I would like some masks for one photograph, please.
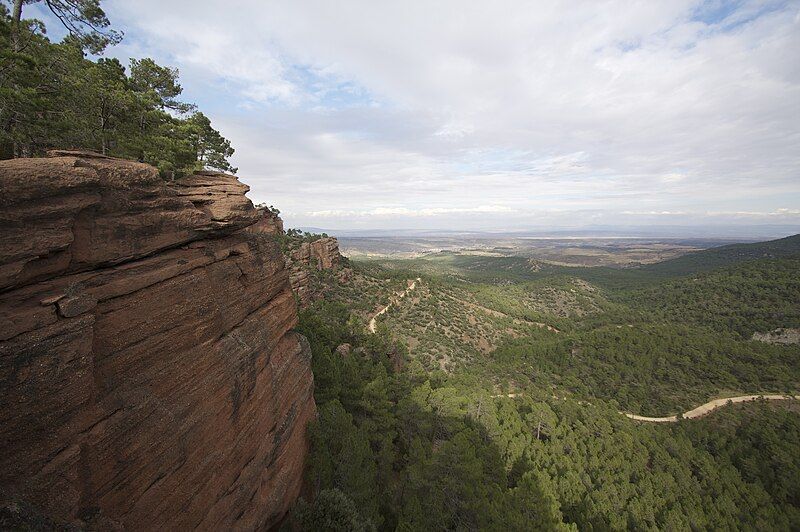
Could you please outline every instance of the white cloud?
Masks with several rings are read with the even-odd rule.
[[[800,1],[745,0],[724,20],[709,20],[705,3],[687,0],[663,2],[461,2],[381,2],[367,1],[223,2],[110,0],[107,8],[113,22],[125,26],[131,47],[182,68],[184,82],[237,148],[236,162],[254,197],[296,214],[291,222],[302,224],[324,212],[338,212],[343,224],[377,216],[401,219],[432,215],[455,225],[479,215],[488,223],[512,212],[474,211],[476,205],[501,205],[515,212],[586,209],[614,213],[627,220],[633,213],[774,212],[800,203]]]
[[[402,216],[400,217],[426,217],[457,214],[498,213],[513,213],[517,211],[506,206],[498,205],[483,205],[478,207],[468,208],[430,208],[414,210],[402,207],[380,207],[369,210],[362,211],[350,210],[334,210],[312,211],[303,214],[312,217],[333,217],[337,218],[360,217],[366,216],[371,217]]]
[[[633,216],[667,216],[672,217],[679,216],[683,217],[687,216],[704,217],[750,217],[757,218],[780,217],[788,219],[797,218],[800,222],[800,209],[779,208],[773,211],[701,211],[697,212],[677,211],[622,211],[621,214]]]
[[[622,214],[626,215],[639,216],[684,216],[690,213],[683,211],[622,211],[621,215]]]
[[[714,217],[719,216],[730,217],[728,216],[736,217],[759,218],[780,217],[789,219],[794,218],[800,218],[800,209],[793,209],[781,208],[774,211],[765,212],[763,211],[748,211],[718,212],[707,212],[706,215]]]

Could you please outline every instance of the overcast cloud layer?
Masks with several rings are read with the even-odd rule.
[[[175,0],[109,0],[104,4],[114,25],[126,31],[126,41],[111,53],[122,58],[148,56],[180,69],[187,100],[196,101],[235,146],[239,176],[252,187],[251,199],[279,206],[289,224],[330,228],[509,228],[658,223],[800,223],[800,1],[699,2],[682,0],[629,2],[325,1],[258,2]]]

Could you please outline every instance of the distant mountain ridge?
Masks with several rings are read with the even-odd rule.
[[[772,259],[800,257],[800,234],[769,241],[745,244],[732,244],[695,252],[691,252],[679,257],[643,267],[642,270],[665,275],[688,275],[713,269],[741,262],[760,259]]]

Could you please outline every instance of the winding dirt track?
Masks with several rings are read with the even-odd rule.
[[[377,323],[377,318],[387,312],[392,305],[397,303],[415,289],[418,282],[422,280],[418,277],[410,284],[406,290],[397,296],[397,298],[392,300],[384,307],[371,317],[368,326],[368,328],[371,333],[376,333]]]
[[[737,403],[753,401],[761,399],[768,400],[795,400],[796,396],[781,394],[757,394],[755,395],[747,395],[725,398],[714,399],[683,414],[683,419],[691,419],[703,417],[716,409],[731,403]],[[417,283],[421,282],[419,276],[399,295],[371,317],[368,326],[369,331],[374,334],[377,328],[377,318],[387,312],[393,304],[398,303],[416,288]],[[637,421],[659,423],[678,422],[677,415],[662,417],[650,417],[621,412],[627,417]],[[499,312],[464,301],[464,303],[476,306],[486,311],[506,315]],[[536,325],[543,326],[556,332],[561,332],[545,324],[536,323]],[[511,397],[517,397],[523,395],[519,393],[511,393],[504,396]],[[499,397],[504,394],[491,396]]]
[[[703,417],[718,408],[726,405],[730,402],[735,403],[754,401],[762,398],[766,400],[791,400],[796,399],[793,395],[773,394],[760,394],[756,395],[748,395],[726,398],[721,398],[710,401],[683,414],[683,419],[690,419]],[[677,422],[678,418],[676,415],[664,417],[649,417],[626,413],[622,413],[629,418],[638,421],[659,423],[672,422]]]

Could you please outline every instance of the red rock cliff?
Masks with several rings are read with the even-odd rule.
[[[0,497],[29,504],[53,520],[103,528],[152,529],[264,529],[278,522],[299,494],[307,449],[306,426],[315,414],[309,349],[304,339],[291,331],[298,317],[282,255],[274,237],[245,229],[263,218],[244,195],[249,189],[231,176],[205,172],[170,183],[161,180],[152,166],[83,154],[64,153],[49,159],[22,159],[0,162],[0,466]]]
[[[293,291],[296,295],[300,306],[304,308],[316,300],[324,298],[322,289],[311,277],[310,272],[328,270],[339,270],[339,282],[347,282],[352,271],[348,268],[340,269],[341,264],[345,262],[339,251],[337,238],[324,237],[311,242],[302,242],[286,252],[286,265],[290,272],[290,283]]]

